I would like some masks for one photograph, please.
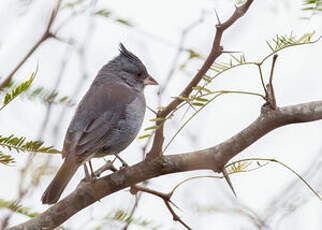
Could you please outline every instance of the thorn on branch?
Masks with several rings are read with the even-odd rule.
[[[217,17],[217,23],[219,23],[215,26],[220,26],[221,24],[221,22],[217,11],[215,8],[216,19]]]
[[[267,93],[266,98],[267,102],[271,107],[274,111],[275,109],[276,111],[277,107],[276,99],[273,86],[273,77],[275,64],[278,56],[276,53],[273,57],[271,69],[270,75],[269,82],[266,86],[266,91]]]
[[[153,113],[156,115],[158,114],[156,111],[147,105],[146,107]]]
[[[168,202],[164,200],[166,206],[170,212],[172,216],[174,221],[177,221],[183,225],[186,229],[191,230],[193,229],[189,227],[186,223],[182,221],[180,217],[175,213],[173,209],[169,203],[170,202]]]
[[[244,4],[238,7],[238,11],[240,10],[244,13],[241,15],[235,10],[231,17],[224,22],[217,26],[217,30],[214,38],[211,50],[208,56],[203,64],[200,69],[179,95],[186,97],[189,97],[190,93],[193,91],[193,87],[197,86],[216,59],[218,57],[222,54],[223,49],[221,45],[221,41],[224,31],[237,21],[249,8],[253,1],[254,0],[247,0]],[[147,155],[147,157],[154,158],[162,155],[162,148],[164,140],[163,132],[164,122],[156,131],[153,141],[153,143],[150,151]],[[157,117],[164,118],[173,111],[183,102],[177,98],[169,103],[160,113],[159,112]]]
[[[229,186],[233,193],[236,198],[237,198],[237,196],[231,181],[229,175],[226,170],[227,169],[223,168],[222,171],[224,177]]]
[[[244,53],[241,51],[230,51],[229,51],[224,50],[220,52],[224,53]]]

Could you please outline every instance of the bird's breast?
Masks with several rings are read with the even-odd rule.
[[[145,100],[143,94],[135,98],[131,103],[126,106],[124,113],[118,123],[117,127],[114,128],[112,137],[115,140],[107,142],[112,143],[108,146],[109,152],[108,150],[109,154],[114,153],[118,153],[125,149],[129,145],[131,144],[137,135],[141,127],[144,118],[146,107]]]
[[[123,139],[128,139],[131,143],[134,139],[138,133],[141,127],[142,123],[144,119],[146,104],[145,106],[145,101],[144,96],[139,95],[136,99],[127,106],[125,110],[125,115],[124,119],[119,122],[121,122],[120,127],[122,131],[127,132],[121,136],[125,136],[127,137]]]

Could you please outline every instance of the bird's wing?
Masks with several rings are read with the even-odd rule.
[[[118,122],[122,119],[124,119],[126,105],[130,104],[136,97],[136,93],[131,89],[125,85],[117,84],[110,84],[94,83],[89,90],[80,103],[75,114],[66,134],[63,149],[64,156],[71,154],[74,154],[80,156],[80,160],[83,160],[101,149],[108,144],[106,141],[113,138],[109,137],[118,126]]]

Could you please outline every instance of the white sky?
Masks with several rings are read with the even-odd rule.
[[[90,78],[79,91],[78,100],[84,94],[99,68],[118,53],[118,43],[122,42],[143,60],[149,71],[163,85],[171,64],[183,29],[200,17],[202,11],[206,11],[205,22],[190,32],[183,47],[192,48],[206,57],[210,49],[215,30],[216,18],[214,12],[215,8],[223,21],[231,14],[234,8],[232,1],[216,0],[186,1],[110,0],[112,1],[98,1],[96,9],[110,8],[114,15],[129,19],[135,26],[131,28],[115,23],[111,20],[99,17],[94,19],[86,14],[75,19],[58,34],[62,37],[82,42],[88,30],[88,24],[92,26],[92,37],[85,50],[86,65],[84,66]],[[223,45],[225,49],[243,51],[249,61],[257,61],[270,52],[265,42],[278,34],[288,34],[292,31],[299,36],[307,32],[316,31],[316,38],[322,34],[321,16],[314,16],[310,21],[298,19],[305,14],[300,10],[302,1],[255,1],[246,15],[235,24],[224,34]],[[166,153],[171,154],[196,150],[214,145],[225,140],[245,127],[258,116],[263,101],[256,97],[237,95],[227,95],[212,103],[189,124],[169,148]],[[24,0],[1,0],[0,8],[0,77],[6,76],[36,41],[43,31],[54,1],[36,1],[28,8]],[[291,48],[281,52],[277,61],[274,80],[278,106],[280,106],[322,99],[321,55],[322,46],[319,42],[313,45]],[[256,229],[247,219],[234,215],[213,212],[204,213],[197,210],[203,207],[233,207],[235,202],[225,182],[208,179],[200,179],[188,183],[178,190],[173,200],[185,211],[177,213],[194,229]],[[302,173],[321,152],[322,121],[309,123],[292,125],[273,131],[241,153],[236,159],[255,157],[276,158]],[[289,183],[295,179],[295,175],[276,165],[271,165],[254,172],[232,176],[232,180],[238,195],[238,201],[254,210],[260,216],[265,214],[265,210],[272,200],[277,198]],[[18,99],[0,113],[0,135],[7,135],[12,133],[32,139],[37,138],[46,109],[41,103]],[[60,62],[64,59],[66,44],[51,40],[43,44],[16,74],[14,78],[21,81],[27,78],[39,62],[39,71],[34,86],[53,87],[60,67]],[[310,197],[311,201],[280,223],[279,229],[302,229],[313,230],[321,228],[321,206],[317,198],[313,197],[309,190],[300,183],[299,200],[303,197]],[[226,89],[262,92],[258,74],[255,68],[244,67],[227,72],[210,85],[213,90]],[[130,208],[134,198],[126,191],[121,191],[106,198],[72,217],[64,225],[79,228],[88,221],[89,210],[98,218],[117,208]],[[180,224],[173,223],[171,216],[159,199],[145,194],[136,216],[141,216],[162,225],[162,229],[184,229]],[[23,166],[26,153],[14,154],[17,161],[16,167],[8,167],[0,165],[0,198],[13,199],[17,198],[18,168]],[[73,49],[58,91],[63,95],[71,95],[80,77],[80,64]],[[43,138],[46,143],[61,147],[65,131],[75,108],[69,109],[55,138],[52,129],[63,106],[54,106],[51,118]],[[194,175],[213,175],[208,170],[161,177],[152,180],[150,187],[166,192],[182,179]],[[191,77],[177,70],[162,98],[163,106],[177,95]],[[40,196],[53,176],[43,176],[41,185],[33,195],[26,198],[21,204],[32,207],[38,211],[44,210],[48,207],[40,204]],[[136,139],[122,155],[131,165],[140,160],[141,154],[137,154],[144,141]],[[150,87],[146,92],[147,103],[150,107],[157,108],[157,88]],[[179,113],[175,125],[166,130],[166,143],[170,139],[182,121]],[[62,196],[72,191],[82,176],[82,170],[80,170]],[[192,61],[187,67],[190,73],[195,73],[201,65],[201,61]],[[143,128],[152,125],[147,121],[154,116],[148,111]],[[53,166],[60,167],[61,158],[53,156]],[[24,217],[17,215],[11,224],[23,221]],[[264,74],[268,76],[271,60],[268,59]],[[197,142],[192,142],[188,136],[195,135]],[[58,15],[57,25],[66,14]],[[187,55],[182,55],[179,64],[186,60]],[[0,209],[0,218],[8,213]],[[226,61],[228,57],[223,55],[219,60]],[[311,180],[313,188],[318,180]],[[134,225],[129,229],[141,229]],[[43,162],[43,158],[39,156],[39,163]],[[142,130],[139,135],[147,134]],[[96,164],[103,163],[98,160]]]

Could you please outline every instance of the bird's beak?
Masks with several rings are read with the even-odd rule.
[[[144,85],[159,85],[157,81],[149,75],[146,79],[145,77],[144,83],[143,81]]]

